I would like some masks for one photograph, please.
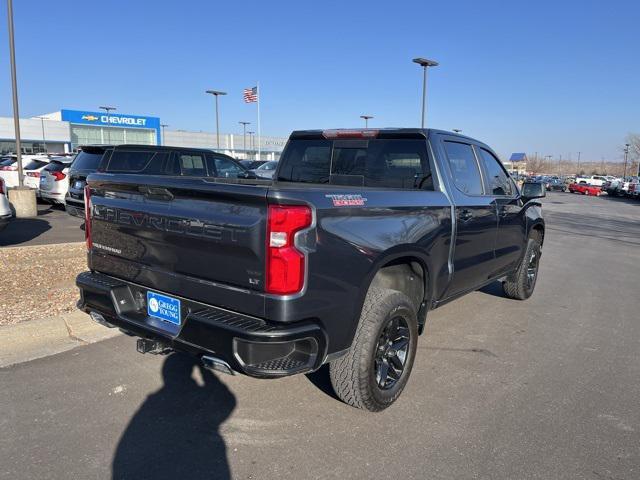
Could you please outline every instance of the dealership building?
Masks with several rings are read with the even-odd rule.
[[[23,153],[55,153],[72,152],[80,146],[90,144],[124,144],[165,145],[214,149],[240,159],[257,157],[257,151],[261,149],[262,159],[277,160],[282,152],[287,139],[283,137],[262,136],[258,146],[258,137],[250,134],[220,134],[220,147],[216,148],[216,132],[199,132],[180,130],[163,130],[160,118],[151,116],[61,109],[63,110],[30,118],[20,119],[21,140]],[[15,135],[13,118],[0,116],[0,154],[15,152]]]

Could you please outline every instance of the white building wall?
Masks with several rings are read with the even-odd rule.
[[[213,132],[194,132],[170,130],[165,130],[163,144],[169,146],[190,147],[199,148],[216,149],[216,134]],[[241,134],[226,134],[220,133],[220,146],[219,150],[238,158],[246,158],[243,146],[245,137]],[[288,138],[283,137],[263,136],[261,139],[261,150],[263,153],[263,159],[273,159],[282,152]],[[251,135],[246,135],[246,150],[252,152],[258,149],[258,138],[254,135],[253,142],[253,149]]]
[[[41,121],[41,119],[20,119],[20,125],[21,139],[27,141],[34,141],[38,142],[42,141],[42,122],[44,122],[44,127],[45,137],[47,142],[70,142],[70,136],[69,123],[60,121],[48,120]],[[15,140],[15,131],[13,118],[7,117],[0,117],[0,139],[11,140]]]

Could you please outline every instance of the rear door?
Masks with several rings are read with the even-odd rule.
[[[516,266],[521,256],[526,236],[526,220],[522,209],[523,205],[515,185],[500,162],[494,154],[482,146],[476,145],[475,149],[484,169],[486,195],[493,200],[498,215],[498,226],[495,238],[495,261],[493,269],[493,276],[511,270]]]
[[[497,224],[497,214],[493,198],[485,195],[485,189],[480,166],[472,145],[460,137],[443,137],[442,145],[446,166],[449,170],[452,183],[451,194],[455,207],[456,223],[456,236],[453,257],[453,276],[446,296],[453,296],[476,288],[489,278],[494,258],[494,247]]]

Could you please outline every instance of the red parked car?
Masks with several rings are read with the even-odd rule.
[[[599,196],[602,192],[602,188],[599,186],[595,186],[589,185],[585,183],[571,183],[568,188],[570,193],[579,193],[584,195],[588,195]]]

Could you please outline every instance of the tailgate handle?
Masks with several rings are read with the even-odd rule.
[[[142,186],[138,186],[139,191],[145,195],[145,197],[162,200],[166,200],[170,201],[174,199],[174,195],[166,188],[158,187]]]

